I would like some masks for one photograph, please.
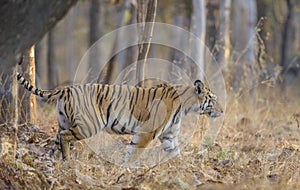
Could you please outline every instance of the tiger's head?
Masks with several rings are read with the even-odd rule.
[[[200,114],[204,114],[211,118],[215,118],[221,116],[221,115],[223,112],[223,110],[221,106],[218,102],[217,100],[217,96],[207,87],[199,80],[196,80],[194,83],[193,92],[197,99],[197,103],[192,106],[193,111],[198,113]]]

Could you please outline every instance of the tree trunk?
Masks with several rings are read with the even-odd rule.
[[[55,54],[54,39],[54,29],[52,29],[52,30],[48,32],[47,47],[48,47],[47,52],[47,65],[48,73],[47,71],[48,81],[48,89],[52,89],[58,85],[58,75],[56,67],[55,58],[56,58]]]
[[[103,20],[101,19],[100,19],[103,15],[102,16],[101,5],[102,7],[101,1],[97,0],[91,0],[90,4],[89,15],[89,46],[92,46],[99,38],[102,34],[101,25],[103,24],[99,23]]]
[[[13,69],[17,62],[23,52],[31,47],[35,43],[59,20],[66,14],[70,7],[71,7],[75,4],[77,0],[69,0],[63,1],[59,0],[47,1],[41,0],[13,1],[5,0],[1,2],[0,10],[1,14],[0,21],[1,25],[0,40],[0,52],[1,50],[0,59],[1,82],[0,93],[1,114],[0,123],[11,123],[14,119],[10,104],[14,101],[12,97],[11,88],[14,80]],[[43,17],[37,16],[43,11]]]
[[[220,2],[215,0],[211,0],[207,2],[207,32],[208,44],[210,51],[212,51],[214,50],[217,37],[217,26],[216,28],[217,21],[216,23],[217,18],[216,18],[218,14],[217,13],[218,9],[219,11],[219,6],[218,6]]]
[[[193,79],[198,79],[203,80],[204,76],[204,68],[205,50],[206,20],[206,4],[205,0],[193,0],[193,11],[192,32],[195,36],[199,38],[202,43],[195,43],[195,41],[190,42],[192,43],[191,55],[194,60],[195,63],[197,63],[197,67],[193,69],[192,70],[192,75],[191,75]]]
[[[18,86],[16,76],[16,64],[21,55],[40,39],[48,30],[54,26],[56,22],[62,18],[67,12],[78,0],[64,0],[66,1],[56,0],[47,1],[41,0],[33,0],[19,1],[3,0],[0,4],[0,10],[1,14],[0,21],[1,25],[0,40],[0,68],[1,74],[0,83],[1,83],[0,90],[0,124],[4,123],[10,128],[14,129],[14,150],[11,156],[14,157],[10,160],[15,161],[17,143],[18,121]],[[43,16],[40,15],[42,11]]]
[[[176,6],[176,11],[173,12],[173,18],[175,27],[176,26],[184,29],[188,31],[190,27],[191,23],[191,11],[187,11],[192,9],[192,2],[187,3],[180,0],[177,0],[173,2],[176,3],[177,7]],[[170,63],[170,69],[169,69],[171,73],[176,73],[178,67],[182,69],[186,73],[190,74],[192,69],[191,66],[193,63],[185,53],[177,50],[178,49],[172,48],[170,51],[170,58],[169,58],[172,63],[171,65]],[[176,47],[180,47],[186,51],[186,52],[190,52],[191,51],[190,42],[188,35],[184,35],[184,31],[175,31],[175,33],[173,34],[169,34],[174,36],[173,38],[175,46]],[[173,81],[171,82],[178,83],[177,81]]]
[[[62,18],[67,12],[78,0],[64,0],[66,1],[56,0],[47,1],[41,0],[13,1],[9,0],[3,0],[0,4],[1,4],[0,9],[1,14],[0,21],[1,25],[0,40],[0,53],[1,51],[0,60],[1,61],[0,68],[1,71],[10,71],[10,67],[15,64],[17,59],[21,54],[27,50],[40,39],[48,30],[54,26],[56,22]],[[39,16],[42,12],[44,16]]]
[[[35,58],[35,51],[34,53],[35,46],[32,46],[30,52],[30,80],[32,81],[32,85],[35,86],[36,86],[36,79],[35,74],[36,76]],[[30,96],[30,123],[35,123],[36,121],[36,105],[37,107],[36,96],[32,94]]]
[[[224,1],[220,1],[220,14],[219,18],[220,18],[219,30],[218,47],[217,60],[221,67],[227,70],[228,63],[230,56],[231,43],[230,42],[230,14],[231,0],[222,0]]]
[[[34,53],[36,70],[35,79],[36,77],[35,83],[36,81],[36,87],[40,87],[41,86],[40,82],[41,84],[41,76],[40,78],[42,70],[41,65],[43,58],[43,47],[41,43],[42,42],[38,42],[35,46],[35,51]]]
[[[36,122],[36,99],[35,95],[32,94],[27,92],[27,90],[20,86],[19,87],[19,103],[20,107],[19,112],[19,122],[22,123],[31,123],[31,124]],[[26,52],[23,56],[23,60],[21,66],[22,73],[25,78],[28,79],[33,86],[36,86],[35,79],[35,65],[34,50],[34,46],[32,46],[29,51]]]
[[[137,46],[132,46],[134,47],[128,47],[125,53],[125,62],[123,65],[121,62],[121,69],[123,69],[132,64],[137,60],[138,55],[138,51]],[[130,7],[129,8],[131,17],[130,18],[129,22],[126,24],[136,24],[137,10],[137,6],[134,4],[130,3]],[[133,38],[132,40],[134,40]]]
[[[108,64],[107,70],[106,77],[104,81],[106,83],[111,84],[113,80],[116,69],[118,64],[120,65],[121,53],[121,52],[117,54],[116,53],[119,48],[119,44],[122,39],[125,38],[120,32],[118,32],[111,52],[112,52],[112,57]],[[117,15],[117,26],[116,28],[122,27],[122,26],[126,25],[126,21],[125,18],[126,18],[125,14],[128,9],[129,9],[130,3],[129,1],[124,1],[121,8],[121,12]],[[122,59],[121,61],[123,61]],[[123,57],[124,59],[124,56]]]
[[[283,70],[282,71],[282,76],[283,80],[282,84],[282,88],[284,88],[290,84],[291,84],[294,79],[296,78],[299,68],[297,68],[297,62],[300,62],[300,57],[299,60],[293,60],[293,54],[295,54],[294,45],[295,35],[291,35],[294,33],[294,8],[295,4],[294,0],[286,0],[287,6],[287,14],[286,18],[284,22],[282,35],[281,50],[281,59],[280,63]]]
[[[136,48],[132,47],[131,47],[116,54],[117,50],[119,50],[119,42],[124,38],[128,38],[128,36],[125,36],[119,32],[118,32],[111,51],[111,58],[107,64],[105,66],[99,75],[97,81],[99,83],[110,84],[112,83],[115,76],[116,66],[118,65],[123,68],[127,64],[123,64],[129,60],[131,64],[133,59],[135,56],[135,52],[132,51]],[[128,1],[124,1],[121,8],[121,12],[117,15],[117,24],[116,28],[120,28],[121,27],[129,24],[130,23],[132,23],[133,19],[130,19],[128,23],[127,24],[126,21],[126,15],[125,15],[127,10],[130,9],[131,14],[131,18],[135,13],[135,9],[134,5],[127,0]]]
[[[61,79],[64,81],[66,80],[70,82],[72,81],[72,83],[75,76],[75,75],[77,63],[77,57],[75,39],[75,28],[78,12],[78,6],[75,6],[69,13],[65,20],[66,24],[66,28],[67,34],[65,37],[66,43],[66,50],[65,48],[66,54],[66,59],[67,65],[66,63],[67,69],[66,68],[67,73],[66,74],[67,78]]]
[[[102,1],[97,0],[93,0],[90,2],[89,15],[89,47],[90,47],[102,36],[102,32],[101,27],[103,27],[103,22],[101,22],[105,19],[102,19],[103,15],[104,15],[102,9]],[[99,63],[98,59],[101,57],[100,52],[97,45],[93,46],[93,52],[95,53],[91,53],[89,59],[89,64],[88,69],[89,71],[96,70],[100,72],[101,65],[99,65]],[[88,81],[92,81],[93,79],[88,77]]]
[[[12,126],[14,133],[14,139],[13,137],[14,144],[13,149],[12,162],[15,162],[16,156],[17,145],[18,139],[17,132],[18,134],[18,120],[19,116],[18,95],[18,90],[17,73],[17,66],[14,66],[13,69],[13,75],[12,90],[12,105],[11,112],[9,113],[13,114],[11,116]]]
[[[257,8],[255,0],[243,1],[245,0],[235,0],[234,3],[235,6],[233,16],[233,32],[232,34],[234,54],[233,53],[233,58],[235,62],[234,68],[233,79],[233,86],[236,91],[241,88],[245,88],[253,93],[257,78],[258,77],[256,71],[257,68],[255,56],[256,52],[256,30],[255,28],[257,20]]]
[[[138,61],[144,60],[139,64],[137,64],[136,73],[136,84],[141,84],[139,85],[144,86],[143,81],[145,77],[145,66],[150,48],[151,41],[153,33],[153,29],[154,25],[150,23],[155,21],[156,14],[157,0],[148,0],[147,12],[145,20],[141,20],[143,19],[144,11],[145,13],[144,8],[143,1],[138,1],[138,7],[137,22],[141,24],[138,28],[139,40],[139,48],[138,46],[139,52],[137,61],[140,62]],[[145,26],[145,21],[146,23],[149,22]]]

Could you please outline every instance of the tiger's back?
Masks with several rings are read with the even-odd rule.
[[[169,88],[167,89],[163,87],[153,88],[142,88],[124,85],[112,85],[91,84],[79,85],[68,87],[63,91],[67,92],[58,98],[57,111],[59,114],[59,123],[63,125],[59,126],[63,130],[79,127],[80,134],[76,136],[83,136],[80,138],[87,138],[92,136],[104,128],[108,132],[120,134],[134,134],[139,126],[149,121],[153,118],[157,118],[158,112],[160,116],[162,111],[171,112],[174,106],[179,105],[180,101],[176,101],[171,97],[176,95],[177,91],[173,88]],[[91,127],[89,126],[101,126],[99,127]]]

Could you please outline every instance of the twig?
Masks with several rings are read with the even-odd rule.
[[[116,185],[118,183],[123,176],[125,176],[125,174],[123,172],[117,179],[115,183]]]

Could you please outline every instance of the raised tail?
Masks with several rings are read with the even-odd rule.
[[[63,92],[60,90],[45,90],[39,89],[30,84],[29,80],[28,80],[25,78],[19,73],[17,73],[17,79],[20,84],[27,90],[31,92],[31,93],[40,97],[46,100],[51,99],[49,98],[54,98],[60,95]]]

